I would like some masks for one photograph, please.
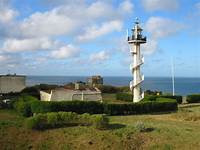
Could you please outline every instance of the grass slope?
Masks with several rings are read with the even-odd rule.
[[[190,149],[194,150],[198,150],[200,146],[200,127],[200,106],[195,106],[197,107],[181,108],[177,113],[165,114],[146,115],[124,116],[114,116],[110,117],[111,123],[111,127],[107,130],[98,130],[92,127],[70,127],[40,131],[29,130],[25,128],[23,124],[24,118],[17,115],[14,111],[8,110],[0,110],[0,144],[2,150],[7,149],[23,150],[28,149],[38,149],[45,150],[49,149],[56,150],[54,149],[69,150],[73,149],[88,150],[99,150],[103,149],[120,150],[146,149],[153,150],[168,150],[175,149],[186,150]],[[146,128],[145,132],[140,132],[139,129],[142,128]]]

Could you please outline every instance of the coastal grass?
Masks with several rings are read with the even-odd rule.
[[[50,129],[42,131],[27,129],[24,123],[26,118],[22,117],[12,110],[0,110],[0,144],[2,150],[7,149],[23,150],[28,149],[39,149],[44,150],[49,149],[72,150],[76,149],[85,150],[103,149],[120,150],[126,149],[127,150],[137,149],[154,150],[170,150],[177,149],[186,150],[190,149],[194,150],[198,150],[200,146],[199,138],[200,139],[200,119],[184,119],[189,116],[195,118],[200,116],[200,106],[195,107],[183,108],[179,108],[179,111],[166,114],[140,115],[118,116],[109,116],[110,124],[107,130],[100,130],[96,129],[92,126],[76,126],[64,127],[56,129]]]

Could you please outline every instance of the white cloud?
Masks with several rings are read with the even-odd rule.
[[[157,38],[161,38],[173,35],[177,33],[178,32],[183,29],[184,26],[181,24],[174,21],[173,20],[160,17],[150,17],[146,23],[145,25],[145,29],[146,31],[151,33],[152,38],[156,39]]]
[[[110,57],[109,53],[108,53],[105,51],[101,51],[90,55],[90,58],[89,58],[91,62],[95,63],[99,62],[103,62],[109,59]]]
[[[42,13],[35,13],[28,18],[23,21],[20,26],[20,29],[25,37],[37,37],[52,36],[68,34],[72,33],[77,27],[78,26],[78,22],[75,18],[74,20],[64,15],[60,14],[58,14],[54,9],[53,11]]]
[[[65,35],[76,36],[80,34],[89,28],[94,28],[94,26],[98,26],[104,22],[109,22],[113,20],[118,20],[122,21],[124,17],[126,17],[128,13],[132,13],[133,5],[130,1],[126,0],[119,4],[118,8],[115,8],[111,3],[103,1],[97,1],[90,3],[80,3],[76,2],[72,3],[67,3],[61,6],[53,8],[54,9],[44,12],[37,12],[25,19],[20,23],[19,27],[20,33],[26,37],[37,37]],[[119,23],[114,22],[114,28],[116,28],[116,23],[119,27]],[[116,30],[111,30],[114,31]]]
[[[0,21],[1,23],[5,23],[9,22],[15,18],[18,14],[19,13],[15,10],[11,8],[10,9],[9,2],[11,1],[7,0],[1,0],[0,3]]]
[[[158,41],[153,39],[148,39],[146,44],[143,44],[141,48],[142,52],[147,55],[153,54],[157,49],[158,51]]]
[[[75,47],[72,45],[68,45],[61,47],[57,50],[52,51],[50,55],[52,58],[61,59],[69,58],[74,57],[78,55],[79,55],[79,53],[80,49],[76,47]]]
[[[54,41],[49,40],[51,39],[45,38],[34,38],[32,39],[20,39],[22,40],[16,39],[9,39],[5,40],[4,44],[3,42],[3,47],[0,49],[7,52],[14,52],[27,51],[42,50],[46,50],[52,48],[56,45],[56,42]]]
[[[134,8],[133,2],[132,4],[130,0],[125,0],[120,4],[119,8],[122,12],[127,13],[132,13]]]
[[[145,10],[150,11],[156,11],[158,10],[161,11],[159,10],[163,11],[161,10],[168,11],[173,11],[178,9],[179,5],[179,0],[142,0],[142,3],[145,9]]]
[[[122,27],[122,22],[118,20],[114,20],[112,21],[103,23],[100,27],[98,26],[92,26],[86,29],[85,33],[82,35],[78,36],[78,40],[81,41],[86,41],[96,39],[98,37],[114,31],[121,31]]]
[[[5,23],[9,22],[14,19],[17,15],[18,13],[15,11],[11,9],[7,8],[4,8],[0,10],[0,22]]]
[[[0,53],[0,61],[1,63],[6,61],[8,59],[7,56],[1,55]]]

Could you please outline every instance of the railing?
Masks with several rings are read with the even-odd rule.
[[[128,41],[134,41],[138,40],[141,41],[146,42],[146,37],[141,36],[143,35],[138,35],[136,38],[133,34],[132,36],[128,36]]]

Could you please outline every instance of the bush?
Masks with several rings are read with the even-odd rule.
[[[100,89],[102,93],[117,93],[118,92],[118,88],[110,85],[99,85],[98,87],[99,91]]]
[[[105,115],[93,115],[93,123],[95,127],[95,128],[100,129],[104,129],[108,127],[109,121],[108,117]]]
[[[200,101],[200,94],[191,94],[193,95],[188,95],[186,99],[187,102],[190,103],[199,103]]]
[[[32,111],[31,106],[32,102],[37,101],[38,101],[37,99],[31,96],[22,96],[17,100],[15,101],[14,106],[15,110],[21,114],[22,115],[26,117],[28,117],[32,115]]]
[[[108,126],[109,120],[106,115],[93,115],[85,114],[79,115],[75,113],[69,112],[52,112],[50,113],[42,114],[38,114],[34,116],[27,119],[26,122],[26,126],[30,129],[37,129],[41,130],[51,128],[55,128],[64,126],[79,125],[93,125],[98,129],[104,129]]]
[[[116,95],[116,99],[119,100],[128,102],[132,102],[133,101],[133,97],[132,94],[126,93],[117,93]]]

